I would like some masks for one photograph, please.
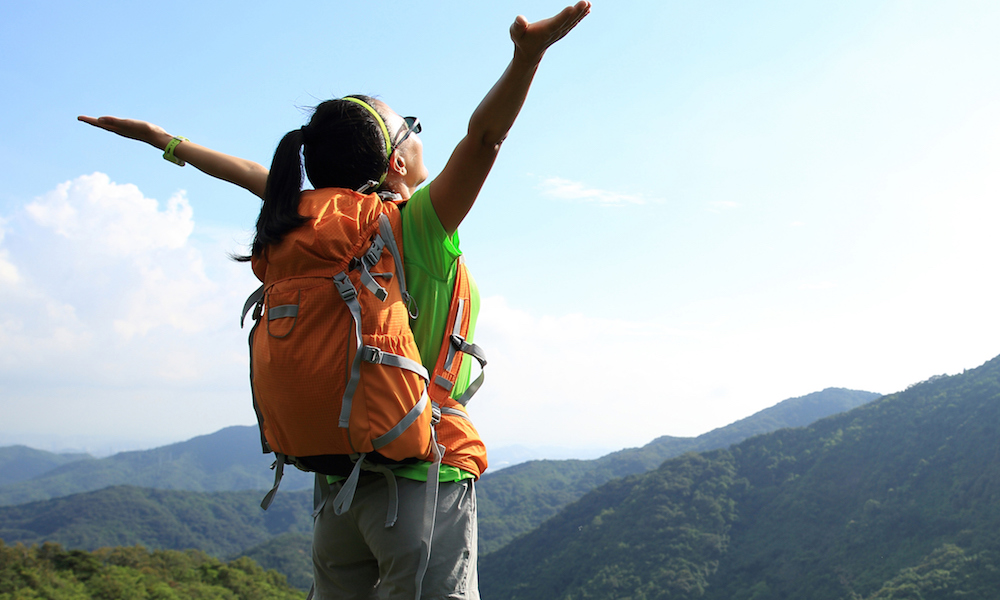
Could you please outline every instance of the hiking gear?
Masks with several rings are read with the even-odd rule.
[[[185,162],[174,155],[175,148],[183,141],[189,141],[188,139],[180,136],[174,136],[168,143],[163,154],[163,158],[181,167],[185,166]]]
[[[418,118],[410,116],[404,118],[404,127],[395,135],[399,136],[399,133],[405,131],[399,139],[392,142],[392,149],[393,151],[409,137],[411,133],[421,133],[422,127]]]
[[[284,464],[292,464],[304,470],[337,475],[346,455],[354,463],[344,490],[353,490],[364,465],[412,459],[441,461],[431,430],[432,407],[426,392],[427,371],[419,362],[419,355],[407,322],[415,305],[406,290],[401,252],[400,217],[398,207],[374,194],[366,196],[349,190],[328,189],[303,192],[298,213],[314,217],[308,223],[289,232],[280,244],[268,246],[252,260],[255,273],[264,283],[244,305],[244,315],[253,306],[256,323],[250,333],[252,390],[265,452],[275,452],[275,485],[261,504],[268,507],[281,480]],[[349,492],[335,502],[340,510],[350,506]]]

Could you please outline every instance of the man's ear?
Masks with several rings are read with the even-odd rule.
[[[390,160],[389,170],[401,176],[405,176],[407,174],[406,161],[399,151],[392,153]]]

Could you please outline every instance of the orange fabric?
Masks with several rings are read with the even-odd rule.
[[[342,399],[356,351],[354,325],[348,306],[340,296],[331,278],[341,272],[347,272],[361,305],[363,343],[419,361],[419,354],[408,325],[408,316],[401,297],[393,258],[387,247],[371,273],[393,273],[392,279],[376,278],[389,294],[383,303],[361,284],[359,270],[347,270],[352,258],[362,255],[379,229],[378,216],[388,215],[398,248],[402,250],[399,208],[373,194],[365,196],[349,190],[328,189],[303,192],[298,212],[312,220],[289,233],[280,244],[270,246],[253,261],[253,271],[265,284],[264,310],[252,343],[252,382],[265,436],[273,451],[300,457],[373,451],[371,441],[392,428],[419,401],[424,382],[412,371],[362,361],[360,382],[356,390],[348,429],[338,427]],[[416,422],[378,453],[394,460],[431,457],[430,403]],[[268,319],[270,309],[290,305],[298,306],[298,315]]]
[[[462,364],[462,353],[456,351],[449,367],[447,360],[451,344],[451,336],[458,317],[459,306],[463,306],[459,334],[463,339],[467,338],[471,322],[471,291],[468,271],[464,261],[459,260],[451,302],[442,343],[434,371],[430,375],[429,396],[441,407],[456,408],[465,412],[465,407],[450,397],[451,386],[445,387],[436,382],[439,376],[454,385]],[[474,426],[470,421],[458,416],[444,414],[441,421],[436,428],[438,440],[446,449],[443,462],[474,474],[478,478],[488,466],[486,448]]]

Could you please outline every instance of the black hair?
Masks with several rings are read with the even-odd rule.
[[[256,233],[249,256],[237,256],[235,260],[248,261],[253,256],[259,256],[266,246],[279,243],[287,233],[307,222],[309,218],[299,214],[298,209],[303,182],[303,161],[306,175],[316,189],[335,187],[356,190],[370,181],[379,182],[389,167],[385,135],[380,124],[366,108],[352,101],[332,98],[316,106],[308,125],[287,133],[278,144],[266,184],[263,204],[256,225]],[[355,94],[353,97],[375,108],[373,98]],[[387,118],[380,113],[384,123]]]

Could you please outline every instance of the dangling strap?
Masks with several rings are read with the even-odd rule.
[[[335,514],[339,516],[349,510],[354,497],[359,480],[366,454],[362,453],[358,458],[350,475],[344,482],[343,486],[340,491],[334,499],[333,505]]]
[[[321,513],[330,496],[331,490],[329,482],[326,475],[319,473],[315,473],[314,488],[314,509],[311,515],[314,519]]]
[[[386,529],[393,527],[397,521],[398,513],[398,488],[396,478],[392,469],[382,464],[375,464],[364,467],[367,471],[383,473],[387,483],[388,505],[385,526]]]
[[[275,471],[275,477],[274,484],[270,491],[266,494],[261,503],[262,509],[267,510],[272,502],[280,484],[282,478],[286,455],[281,453],[276,452],[275,455],[276,459],[272,466]]]
[[[422,582],[429,563],[438,502],[440,469],[445,450],[444,446],[438,444],[437,440],[436,431],[432,428],[433,438],[432,444],[435,457],[434,461],[428,468],[425,497],[424,518],[424,537],[421,541],[422,549],[417,570],[415,583],[416,593],[416,600],[420,600],[421,596]]]

